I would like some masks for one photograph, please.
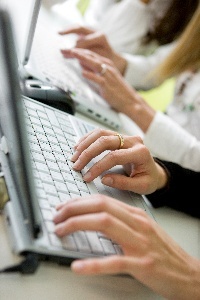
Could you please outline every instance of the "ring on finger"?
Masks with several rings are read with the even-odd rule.
[[[124,145],[124,139],[122,135],[118,133],[116,133],[115,136],[117,136],[119,138],[120,144],[118,149],[122,149]]]
[[[107,69],[107,65],[103,63],[101,65],[101,70],[99,74],[101,75],[99,76],[102,76],[106,73]]]

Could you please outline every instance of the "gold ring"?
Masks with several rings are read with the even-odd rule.
[[[106,73],[107,67],[107,65],[103,63],[101,65],[101,71],[100,74],[99,72],[100,76],[102,76]]]
[[[117,149],[121,149],[124,145],[124,139],[122,135],[118,133],[116,133],[115,136],[118,136],[120,143],[119,148]]]

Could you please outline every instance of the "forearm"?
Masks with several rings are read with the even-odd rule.
[[[177,210],[182,211],[196,217],[200,218],[199,199],[198,201],[200,177],[200,172],[197,172],[186,169],[174,163],[169,162],[165,161],[160,162],[167,168],[170,175],[168,183],[168,186],[153,193],[147,196],[148,200],[151,202],[154,207],[167,206]]]
[[[152,122],[155,115],[156,115],[156,111],[145,102],[141,97],[139,97],[141,96],[134,91],[132,93],[132,97],[130,97],[130,102],[127,98],[125,103],[125,100],[120,110],[120,111],[126,115],[137,124],[137,125],[145,134]]]

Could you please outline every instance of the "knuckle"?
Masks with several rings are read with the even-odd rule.
[[[105,198],[100,195],[97,195],[96,199],[96,203],[95,204],[99,211],[104,211],[106,209],[107,203],[108,202],[104,199]]]
[[[108,143],[109,139],[110,139],[109,136],[102,135],[99,139],[98,141],[101,145],[102,144]]]
[[[121,151],[118,150],[114,150],[116,151],[113,151],[108,154],[110,158],[110,160],[116,162],[120,154],[119,152]]]
[[[129,270],[129,266],[130,266],[128,262],[126,260],[117,258],[115,260],[115,268],[120,272]]]
[[[90,151],[87,149],[85,149],[82,153],[82,154],[85,158],[90,159],[91,155],[90,156]]]
[[[140,189],[142,190],[145,195],[146,193],[147,192],[152,189],[152,182],[149,181],[151,180],[146,180],[148,179],[144,180],[141,180],[140,185]]]
[[[105,212],[102,212],[100,216],[100,219],[99,219],[101,226],[103,232],[107,232],[106,231],[112,224],[111,215],[110,217],[109,213]]]
[[[99,136],[102,136],[106,134],[106,130],[101,128],[99,128],[95,129],[95,130]]]
[[[77,222],[76,218],[72,217],[68,219],[66,223],[67,223],[67,227],[69,231],[75,231],[77,227]]]
[[[128,140],[130,141],[132,145],[138,144],[142,144],[143,146],[143,140],[140,136],[136,135],[137,136],[130,136],[132,137],[128,136]]]
[[[100,162],[97,163],[93,165],[93,170],[99,174],[101,174],[104,169],[103,168],[103,167]]]

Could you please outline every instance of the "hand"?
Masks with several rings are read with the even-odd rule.
[[[123,190],[127,190],[142,194],[149,194],[165,186],[167,182],[167,175],[162,167],[155,162],[149,151],[143,143],[140,137],[123,136],[124,144],[122,149],[119,149],[120,141],[119,136],[116,135],[116,132],[109,130],[95,129],[81,139],[75,147],[76,151],[72,157],[71,160],[75,162],[73,168],[77,171],[81,170],[95,157],[107,150],[111,150],[106,154],[90,168],[84,176],[85,182],[90,182],[113,167],[118,165],[122,165],[127,173],[125,174],[113,173],[109,172],[109,174],[103,175],[102,180],[101,178],[103,184]]]
[[[59,32],[61,35],[72,34],[78,34],[79,38],[76,43],[75,47],[78,48],[87,49],[92,51],[102,56],[111,60],[118,69],[122,75],[124,74],[127,64],[126,60],[111,47],[105,35],[99,31],[95,31],[85,27],[78,26],[70,28],[70,29]]]
[[[101,195],[93,195],[86,198],[76,199],[67,203],[59,206],[57,214],[54,218],[56,225],[55,233],[62,238],[65,235],[81,230],[100,231],[120,245],[123,251],[123,255],[113,255],[102,258],[98,258],[79,260],[72,263],[71,267],[73,271],[79,274],[91,275],[104,274],[129,274],[153,290],[167,299],[191,299],[195,300],[200,299],[200,264],[198,260],[191,257],[178,246],[158,225],[154,220],[147,216],[145,212],[138,208],[132,207],[114,199]]]
[[[99,87],[99,92],[102,97],[109,103],[111,107],[117,111],[125,114],[137,124],[141,129],[145,133],[150,125],[156,113],[154,109],[148,105],[136,91],[130,86],[125,81],[117,69],[113,65],[112,61],[93,52],[88,50],[82,49],[73,49],[69,50],[61,50],[65,58],[74,58],[78,59],[83,69],[82,73],[84,77],[93,82]],[[105,66],[103,75],[102,72],[102,64]]]

